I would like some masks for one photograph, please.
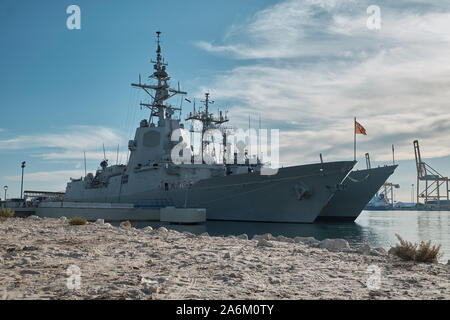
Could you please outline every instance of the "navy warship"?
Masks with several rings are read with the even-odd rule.
[[[192,146],[187,145],[182,135],[177,139],[173,139],[174,132],[184,130],[184,123],[181,123],[181,108],[174,107],[167,101],[177,94],[185,98],[187,93],[169,85],[170,78],[167,72],[167,62],[163,60],[160,39],[160,32],[157,32],[156,61],[152,60],[154,71],[148,78],[150,84],[142,82],[139,75],[139,82],[131,85],[144,91],[149,97],[149,103],[139,103],[150,110],[150,117],[141,121],[136,131],[134,139],[129,141],[129,158],[126,164],[108,165],[108,161],[104,158],[95,174],[89,173],[84,177],[73,179],[67,183],[64,201],[90,203],[127,203],[139,207],[164,207],[171,206],[189,208],[206,208],[207,220],[313,223],[346,178],[357,161],[345,161],[327,162],[278,168],[270,174],[263,174],[266,165],[258,159],[255,165],[244,151],[234,152],[232,162],[219,161],[213,162],[204,160],[204,141],[201,142],[201,161],[199,162]],[[199,120],[202,125],[202,138],[206,130],[211,128],[220,129],[225,139],[227,129],[223,126],[229,119],[220,110],[216,116],[208,110],[210,101],[207,93],[203,110],[193,110],[185,120]],[[178,162],[172,161],[173,149],[182,142],[184,146],[180,152],[183,156],[184,161]],[[229,154],[228,146],[224,141],[223,147]],[[175,116],[176,111],[180,111],[180,117]]]
[[[371,168],[363,170],[358,170],[352,171],[343,183],[343,188],[335,193],[316,219],[316,222],[325,221],[330,221],[353,222],[361,213],[366,205],[370,202],[372,198],[386,181],[394,172],[398,165],[391,165],[375,168]]]

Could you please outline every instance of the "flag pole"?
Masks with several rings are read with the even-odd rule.
[[[392,144],[392,155],[393,165],[395,165],[394,150],[394,144]]]
[[[356,161],[356,117],[354,117],[354,131],[353,129],[354,133],[354,161]]]

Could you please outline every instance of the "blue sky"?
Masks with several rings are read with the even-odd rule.
[[[262,0],[224,1],[20,1],[3,0],[0,5],[0,91],[0,156],[0,185],[9,185],[9,196],[18,196],[20,191],[20,162],[26,159],[25,189],[62,191],[69,177],[81,176],[83,172],[83,150],[87,152],[88,171],[94,171],[103,157],[102,146],[104,142],[110,162],[115,163],[117,144],[120,148],[119,160],[125,161],[127,144],[140,120],[147,117],[147,112],[139,110],[138,102],[145,97],[129,86],[142,74],[143,78],[153,71],[149,59],[155,56],[155,30],[161,30],[163,53],[169,64],[169,73],[191,97],[200,98],[207,89],[217,104],[228,108],[233,124],[246,127],[249,113],[256,124],[259,113],[264,127],[281,129],[281,162],[285,165],[317,162],[321,152],[326,160],[353,159],[353,116],[367,128],[368,136],[358,136],[358,157],[364,167],[363,153],[369,152],[374,166],[391,162],[391,145],[395,144],[400,167],[391,180],[400,184],[398,199],[409,202],[411,186],[415,181],[412,140],[420,139],[423,154],[430,163],[445,174],[450,171],[449,119],[450,47],[450,6],[444,1],[341,1],[337,0],[275,1]],[[66,9],[71,3],[81,7],[81,30],[68,30]],[[381,8],[381,30],[369,30],[366,25],[368,16],[366,8],[375,3]]]

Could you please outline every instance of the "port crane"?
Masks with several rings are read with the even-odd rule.
[[[418,204],[420,199],[424,199],[424,204],[426,205],[436,206],[438,210],[445,207],[450,209],[449,192],[449,178],[444,176],[422,160],[418,140],[414,140],[413,144],[414,146],[415,157],[417,172],[417,179],[416,200]]]

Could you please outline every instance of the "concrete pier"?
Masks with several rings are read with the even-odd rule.
[[[170,207],[160,208],[160,221],[163,222],[185,224],[189,224],[202,223],[206,221],[206,209],[202,208],[176,208],[172,206]]]
[[[67,202],[41,202],[37,208],[33,208],[35,211],[31,213],[43,218],[57,218],[63,216],[68,218],[79,217],[85,218],[89,221],[94,221],[98,219],[103,219],[107,221],[122,221],[126,220],[135,221],[159,221],[171,223],[189,224],[202,223],[206,221],[206,209],[166,207],[168,208],[156,208],[136,207],[132,204],[120,203],[89,203]]]

